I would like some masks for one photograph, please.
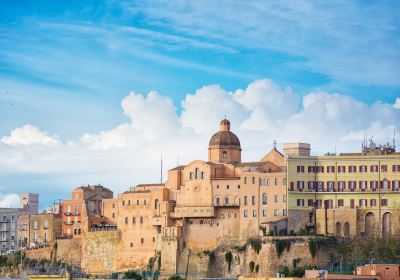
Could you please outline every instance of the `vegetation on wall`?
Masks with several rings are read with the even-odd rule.
[[[259,265],[258,263],[255,267],[255,273],[258,273],[259,271]]]
[[[286,239],[277,239],[273,240],[274,244],[275,244],[276,252],[279,259],[281,257],[284,250],[286,249],[288,252],[290,249],[290,248],[292,240]]]
[[[214,264],[216,262],[216,258],[215,251],[213,250],[208,254],[209,258],[209,262],[212,264]]]
[[[142,273],[140,271],[136,270],[128,270],[130,271],[126,271],[123,276],[123,279],[127,279],[142,280],[143,278]]]
[[[167,279],[170,280],[184,280],[184,278],[177,274],[171,276]]]
[[[286,266],[280,270],[279,273],[283,273],[286,277],[303,277],[305,273],[305,270],[317,269],[317,267],[315,266],[308,266],[298,267],[291,269],[290,269]]]
[[[258,255],[262,247],[262,242],[260,238],[250,238],[249,237],[248,242],[253,250],[254,250]]]
[[[233,261],[233,254],[229,251],[225,253],[225,260],[228,266],[228,271],[230,274],[231,270],[231,265]]]

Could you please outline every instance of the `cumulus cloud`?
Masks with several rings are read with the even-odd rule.
[[[393,106],[398,109],[400,109],[400,97],[399,97],[397,98],[396,99],[395,104]]]
[[[9,136],[5,136],[1,138],[1,142],[10,145],[25,145],[23,146],[34,145],[53,146],[61,143],[58,139],[58,136],[54,135],[55,136],[49,136],[47,131],[41,131],[38,127],[30,125],[31,124],[27,124],[19,128],[14,129]]]
[[[10,194],[0,195],[0,207],[3,208],[7,208],[11,207],[15,208],[19,207],[19,202],[20,204],[19,196],[16,194],[12,193]]]
[[[299,141],[311,143],[313,154],[321,154],[328,151],[347,152],[359,151],[362,138],[365,132],[379,143],[386,143],[386,137],[400,128],[400,111],[397,105],[381,103],[367,104],[352,97],[336,93],[320,92],[312,92],[301,97],[289,88],[283,88],[269,80],[256,80],[244,89],[240,89],[230,92],[217,85],[204,86],[193,93],[187,94],[182,101],[182,111],[178,113],[171,98],[152,91],[145,95],[133,91],[121,101],[122,110],[129,120],[109,130],[90,134],[84,134],[79,140],[62,145],[55,145],[61,142],[57,137],[30,125],[15,129],[9,135],[2,138],[0,146],[0,168],[6,176],[25,174],[39,174],[46,177],[47,187],[52,184],[72,187],[80,184],[101,183],[111,187],[116,193],[120,192],[137,183],[160,182],[160,158],[162,154],[164,170],[197,159],[207,160],[208,141],[212,134],[218,130],[219,122],[225,115],[231,122],[231,129],[240,138],[243,150],[242,159],[246,161],[259,160],[272,146],[272,141],[277,140],[282,149],[282,143]],[[50,193],[57,190],[50,186]]]

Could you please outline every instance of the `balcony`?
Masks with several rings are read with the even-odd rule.
[[[64,215],[67,216],[71,216],[73,214],[70,212],[64,212]]]
[[[67,225],[71,225],[74,223],[71,221],[64,221],[64,224]]]
[[[215,204],[214,207],[239,207],[241,206],[237,203],[230,203],[226,204]]]
[[[8,223],[11,221],[8,219],[4,220],[0,220],[0,223]]]
[[[155,216],[153,217],[152,218],[152,225],[155,226],[160,226],[162,225],[161,216]]]

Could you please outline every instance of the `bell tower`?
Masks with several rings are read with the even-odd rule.
[[[208,154],[208,161],[212,162],[229,163],[237,163],[241,162],[241,149],[240,142],[238,138],[235,134],[230,131],[230,122],[225,117],[220,123],[220,131],[214,134],[211,138],[209,143]]]

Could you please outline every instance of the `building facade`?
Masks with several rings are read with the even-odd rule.
[[[377,236],[384,237],[400,234],[400,155],[391,146],[377,147],[372,141],[368,147],[365,146],[362,153],[320,156],[310,156],[309,152],[304,154],[304,143],[298,146],[298,151],[291,149],[291,154],[287,156],[287,170],[289,186],[289,198],[288,202],[289,220],[289,231],[296,232],[300,230],[313,229],[318,234],[342,236],[346,237],[351,236],[364,237]]]
[[[18,219],[19,213],[18,208],[0,208],[0,250],[1,254],[5,254],[11,250],[17,249],[17,231]]]
[[[102,212],[102,200],[114,197],[113,196],[113,192],[103,186],[97,185],[82,187],[78,187],[73,190],[71,199],[63,201],[60,208],[62,217],[62,235],[65,237],[72,237],[70,238],[80,237],[83,232],[88,230],[92,223],[101,220]]]
[[[24,249],[28,248],[29,249],[43,247],[47,246],[53,243],[57,238],[61,236],[62,228],[61,215],[57,214],[49,213],[44,213],[42,214],[23,214],[19,216],[18,239],[19,247]]]
[[[20,209],[21,207],[20,213],[27,214],[38,214],[39,212],[39,194],[35,193],[21,193],[20,196]]]

